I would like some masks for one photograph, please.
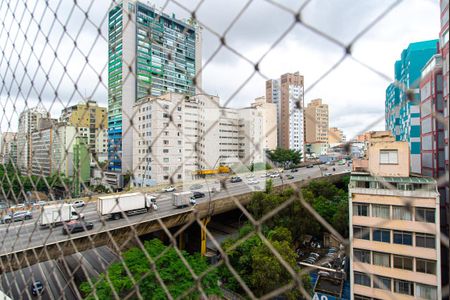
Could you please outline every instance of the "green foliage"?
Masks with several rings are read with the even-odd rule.
[[[53,188],[59,188],[70,187],[71,183],[70,179],[60,174],[54,174],[48,177],[31,175],[25,176],[21,175],[19,171],[10,163],[7,166],[0,165],[0,183],[7,199],[25,198],[27,192],[35,191],[47,193]]]
[[[129,270],[130,275],[122,263],[115,263],[110,266],[105,274],[100,275],[94,284],[95,288],[87,282],[83,283],[80,288],[87,299],[109,299],[113,298],[113,288],[119,296],[126,296],[138,289],[143,299],[167,299],[167,295],[156,277],[152,267],[144,252],[138,248],[133,248],[123,253],[123,262]],[[195,285],[194,279],[186,266],[172,247],[168,249],[158,238],[144,243],[145,250],[152,259],[156,259],[155,267],[165,285],[173,298],[179,297]],[[218,283],[218,278],[217,271],[214,270],[207,273],[201,280],[201,286],[207,295],[216,295],[220,297],[221,293]],[[206,259],[198,254],[192,255],[182,251],[183,256],[196,275],[203,273],[208,267]],[[200,299],[200,294],[196,288],[188,294],[185,298],[190,299]],[[135,287],[129,275],[138,283]],[[95,290],[96,297],[91,293]],[[135,294],[131,298],[136,298]],[[160,255],[165,251],[164,255]]]
[[[296,165],[300,163],[302,159],[302,155],[301,151],[297,150],[278,148],[274,150],[270,150],[266,152],[267,157],[273,162],[279,165],[281,165],[285,167],[291,165]]]
[[[292,276],[280,262],[274,254],[258,236],[253,235],[234,249],[229,248],[237,241],[232,239],[224,241],[223,248],[227,253],[230,263],[244,281],[255,294],[258,298],[276,289],[293,281]],[[266,237],[275,250],[280,254],[283,259],[296,273],[300,273],[300,269],[296,263],[296,255],[292,243],[292,236],[287,228],[279,227],[275,227],[274,229],[267,231]],[[243,293],[240,285],[226,266],[221,266],[220,271],[221,277],[226,287],[237,292]],[[283,294],[289,299],[298,299],[302,296],[297,289],[293,289]],[[309,276],[305,275],[301,279],[306,290],[311,290],[311,284]],[[239,239],[253,230],[250,225],[245,225],[240,232]]]

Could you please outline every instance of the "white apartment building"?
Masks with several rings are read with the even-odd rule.
[[[68,177],[73,175],[73,146],[78,132],[74,126],[63,123],[56,123],[36,131],[31,134],[32,160],[32,174],[39,176],[49,176],[56,173],[64,175]]]
[[[261,146],[263,139],[263,121],[261,113],[256,109],[251,108],[241,109],[220,108],[218,96],[200,95],[192,97],[174,93],[169,93],[158,97],[150,97],[144,98],[134,106],[135,113],[134,122],[136,130],[132,131],[134,136],[133,159],[133,170],[136,186],[149,186],[157,184],[193,180],[197,170],[214,169],[221,165],[233,166],[264,161],[264,152]]]
[[[304,77],[299,74],[299,72],[294,73],[288,73],[284,74],[278,79],[266,81],[266,96],[267,102],[277,104],[277,119],[278,129],[277,133],[278,139],[278,147],[301,151],[304,157],[304,100]]]
[[[29,174],[31,173],[31,166],[32,160],[31,155],[32,151],[31,144],[31,136],[32,132],[38,129],[38,123],[41,118],[47,118],[48,114],[44,108],[40,107],[36,107],[27,109],[21,112],[19,119],[17,137],[17,165],[19,169],[22,173]]]
[[[274,103],[268,103],[264,95],[255,99],[254,103],[251,104],[251,106],[261,112],[263,121],[263,132],[264,136],[263,147],[266,150],[272,150],[276,149],[278,145],[277,140],[277,129],[278,125],[277,116],[277,105]]]

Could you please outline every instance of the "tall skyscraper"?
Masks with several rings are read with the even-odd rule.
[[[199,28],[191,21],[191,25],[159,11],[145,3],[134,0],[124,0],[110,10],[108,18],[109,30],[108,109],[108,157],[110,170],[124,173],[132,168],[133,139],[132,126],[133,106],[137,100],[146,96],[159,96],[168,92],[173,92],[192,95],[200,88],[201,80],[199,72],[201,64],[201,38]]]
[[[439,199],[436,180],[429,177],[423,177],[410,174],[410,159],[408,142],[396,141],[389,131],[370,133],[367,159],[353,161],[353,171],[351,175],[349,187],[350,232],[350,271],[352,299],[442,299],[441,285],[440,226]]]
[[[5,165],[9,163],[11,163],[15,165],[17,164],[17,133],[15,132],[4,132],[1,134],[0,147],[0,164],[4,164]]]
[[[268,103],[275,103],[277,106],[277,119],[278,129],[277,133],[278,147],[287,149],[300,150],[304,156],[304,77],[297,72],[295,73],[287,73],[283,75],[278,79],[270,80],[266,81],[266,99]]]
[[[19,120],[17,136],[17,164],[18,168],[22,173],[27,174],[31,174],[32,164],[32,147],[31,136],[34,131],[38,129],[40,119],[49,117],[49,113],[47,113],[45,109],[41,107],[35,107],[24,110],[20,115]]]
[[[420,153],[420,99],[419,84],[421,71],[427,62],[437,51],[438,40],[430,40],[421,42],[411,43],[407,48],[402,51],[401,59],[395,62],[395,78],[396,82],[389,85],[386,91],[385,113],[386,121],[386,129],[392,132],[397,141],[406,141],[410,144],[411,162],[411,171],[419,174],[421,170]]]
[[[306,143],[328,143],[329,117],[328,105],[323,103],[322,104],[322,99],[313,99],[307,106],[305,110],[305,139]]]

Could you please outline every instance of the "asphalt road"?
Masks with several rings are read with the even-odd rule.
[[[9,224],[0,224],[0,254],[4,254],[23,250],[54,242],[67,240],[71,238],[62,234],[62,226],[42,229],[38,224],[39,216],[39,212],[35,212],[33,219]],[[158,218],[181,213],[192,210],[192,207],[178,209],[173,206],[171,202],[171,193],[162,193],[158,195],[158,210],[143,214],[128,217],[118,220],[106,220],[98,215],[95,202],[89,203],[84,207],[78,210],[85,216],[86,221],[94,222],[94,229],[88,232],[84,232],[73,234],[73,236],[88,235],[94,234],[99,231],[108,230]],[[243,176],[243,182],[235,183],[227,182],[226,188],[217,193],[211,195],[213,200],[254,191],[254,186],[246,184],[250,180]],[[287,171],[283,175],[294,175],[294,179],[289,180],[283,179],[284,183],[295,182],[303,179],[320,177],[322,173],[316,165],[314,168],[301,168],[298,172],[294,173]],[[334,174],[340,173],[348,171],[348,167],[344,166],[335,166],[336,170],[335,173],[329,170],[325,171]],[[266,178],[256,177],[260,182],[259,184],[262,189]],[[197,199],[197,202],[209,201],[209,196],[207,192],[205,198]],[[280,185],[281,181],[278,177],[273,180],[274,185]]]

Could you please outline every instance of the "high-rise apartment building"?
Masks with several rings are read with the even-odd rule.
[[[328,143],[329,141],[328,133],[329,129],[329,113],[327,104],[322,103],[322,99],[313,99],[307,106],[305,110],[305,139],[306,143]]]
[[[96,101],[92,100],[87,100],[63,109],[59,120],[77,128],[78,136],[87,138],[87,145],[89,146],[89,150],[92,156],[92,163],[95,159],[100,162],[107,160],[107,134],[108,122],[107,109],[98,105]]]
[[[44,108],[40,107],[36,107],[34,108],[30,108],[22,111],[19,117],[17,137],[17,164],[18,168],[22,173],[27,174],[31,174],[32,164],[32,157],[31,136],[34,131],[38,129],[39,120],[42,118],[48,118],[48,114]]]
[[[421,170],[420,153],[420,97],[419,86],[421,71],[428,61],[437,51],[438,40],[430,40],[421,42],[411,43],[407,48],[402,51],[401,59],[395,62],[395,78],[396,82],[389,85],[386,91],[385,113],[386,125],[386,130],[390,130],[398,141],[406,141],[410,144],[411,161],[411,171],[419,174]]]
[[[346,142],[346,139],[343,130],[339,128],[335,127],[330,127],[328,131],[328,142],[332,147],[335,146],[339,145]]]
[[[429,177],[423,177],[410,174],[409,142],[397,141],[389,131],[370,133],[368,153],[366,160],[354,160],[349,186],[350,234],[350,264],[351,292],[354,299],[442,299],[441,287],[440,226],[439,197],[436,180]]]
[[[200,89],[201,79],[199,72],[201,64],[201,38],[199,28],[191,21],[191,25],[159,11],[143,2],[134,0],[123,0],[109,11],[108,20],[109,28],[108,54],[109,52],[108,85],[108,152],[109,170],[123,173],[131,169],[133,160],[133,137],[131,121],[133,114],[133,107],[137,99],[150,95],[157,96],[170,92],[180,93],[188,95],[195,95],[196,87]]]
[[[216,169],[221,165],[234,166],[248,166],[252,163],[264,162],[265,158],[263,146],[265,137],[263,115],[259,109],[253,108],[235,109],[220,107],[218,97],[204,94],[188,97],[182,94],[169,93],[158,97],[145,97],[135,104],[135,123],[133,165],[135,184],[139,186],[149,186],[157,184],[173,182],[184,182],[194,179],[197,171]]]
[[[278,126],[277,135],[277,141],[278,147],[301,151],[304,155],[304,77],[297,72],[284,74],[278,79],[270,80],[266,81],[266,98],[268,103],[275,103],[277,106],[277,122]]]
[[[31,135],[32,159],[32,174],[39,176],[50,176],[54,174],[61,174],[67,177],[70,177],[74,175],[73,158],[73,148],[76,143],[76,139],[78,135],[76,127],[67,123],[45,122],[45,124],[41,124],[38,130],[34,131]]]
[[[15,165],[17,164],[17,133],[15,132],[5,132],[1,134],[0,147],[0,163],[4,165],[11,163]]]
[[[448,127],[449,121],[449,68],[449,12],[449,0],[440,0],[440,27],[439,40],[440,52],[442,59],[442,77],[443,86],[442,91],[444,111],[444,120],[447,125],[444,129],[444,161],[445,173],[448,179],[449,173],[449,149],[448,145],[449,137]],[[450,247],[443,248],[443,252],[445,250],[442,257],[444,262],[443,267],[443,285],[447,286],[447,293],[450,289],[449,282],[450,284]],[[444,231],[447,238],[450,237],[450,202],[449,197],[450,193],[448,181],[444,184],[442,188],[445,189],[445,200],[446,210],[444,214],[446,217],[446,230]]]
[[[264,123],[263,126],[264,137],[264,141],[263,148],[266,150],[273,150],[277,148],[277,108],[276,104],[267,102],[265,97],[263,96],[255,99],[254,103],[251,104],[252,107],[255,108],[261,112]]]

